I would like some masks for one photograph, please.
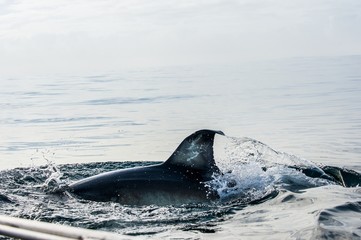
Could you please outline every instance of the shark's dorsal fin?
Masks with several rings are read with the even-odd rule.
[[[219,170],[215,163],[213,152],[213,146],[215,134],[225,135],[222,131],[204,130],[200,130],[185,138],[182,142],[177,148],[174,152],[164,164],[170,166],[175,166],[181,168],[185,168],[202,173],[206,178],[210,178],[214,172],[218,173]]]

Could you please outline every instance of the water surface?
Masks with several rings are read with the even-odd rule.
[[[275,148],[318,162],[359,167],[361,152],[361,114],[361,93],[361,56],[356,56],[330,58],[294,59],[229,66],[197,66],[157,68],[140,70],[112,72],[100,75],[62,76],[23,76],[1,79],[0,98],[0,154],[1,168],[45,164],[44,158],[49,158],[58,163],[74,163],[96,161],[163,160],[170,154],[179,141],[192,132],[201,128],[219,129],[232,136],[248,136],[262,141]]]
[[[222,130],[229,136],[253,138],[284,154],[271,159],[273,164],[289,165],[284,156],[294,156],[303,163],[343,167],[361,172],[361,56],[346,56],[323,58],[303,58],[241,64],[230,66],[190,66],[127,70],[88,75],[11,76],[1,78],[0,86],[0,175],[3,186],[0,197],[2,213],[27,218],[117,232],[129,236],[196,238],[203,237],[209,238],[245,236],[256,239],[267,237],[305,239],[316,238],[360,238],[360,208],[361,196],[359,187],[346,188],[339,185],[308,178],[297,171],[273,168],[271,172],[262,173],[262,163],[245,162],[248,150],[238,151],[229,158],[233,161],[232,172],[246,188],[237,190],[246,193],[242,198],[257,200],[276,187],[280,193],[264,202],[254,205],[242,201],[234,205],[167,207],[150,206],[137,208],[118,205],[86,202],[50,193],[55,188],[81,178],[105,171],[165,160],[185,137],[197,130],[204,128]],[[288,178],[298,185],[306,186],[302,191],[286,188]],[[282,185],[271,176],[280,176]]]

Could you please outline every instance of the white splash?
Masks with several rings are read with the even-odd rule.
[[[256,140],[248,138],[221,137],[217,139],[214,150],[217,164],[223,174],[218,175],[208,184],[214,189],[216,189],[222,201],[226,202],[233,201],[239,201],[247,203],[260,199],[278,189],[291,189],[296,191],[304,187],[313,187],[328,184],[330,183],[323,179],[316,179],[308,177],[298,170],[291,167],[307,167],[316,168],[322,171],[318,166],[310,161],[300,158],[296,156],[274,150],[265,144]]]

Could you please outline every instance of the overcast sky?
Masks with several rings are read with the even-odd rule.
[[[194,64],[236,64],[247,61],[290,57],[347,55],[361,54],[361,0],[181,0],[17,0],[0,0],[0,73],[39,73],[58,72],[62,73],[117,70],[126,67],[140,68],[150,66]]]

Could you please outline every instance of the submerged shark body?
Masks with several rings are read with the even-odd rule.
[[[219,198],[218,193],[207,186],[206,182],[211,180],[213,175],[219,173],[219,170],[215,163],[213,153],[214,134],[219,134],[224,135],[221,131],[201,130],[196,132],[184,139],[168,160],[161,164],[144,167],[131,168],[113,171],[101,174],[81,180],[70,185],[70,192],[84,199],[99,201],[112,201],[132,205],[170,204],[200,203],[215,200]]]
[[[117,202],[128,205],[177,205],[191,203],[202,203],[214,201],[220,199],[218,192],[207,185],[208,181],[212,180],[215,175],[221,175],[220,171],[216,165],[214,160],[213,147],[215,134],[225,135],[222,132],[209,130],[200,130],[187,137],[167,160],[161,164],[144,167],[140,167],[117,170],[101,174],[81,180],[70,185],[69,188],[70,192],[84,199],[96,201],[110,201]],[[322,178],[346,187],[353,187],[361,185],[361,175],[351,170],[328,166],[320,167],[287,166],[300,171],[309,177],[316,178]],[[262,199],[255,201],[257,202],[263,201]],[[230,187],[233,184],[231,180]]]

